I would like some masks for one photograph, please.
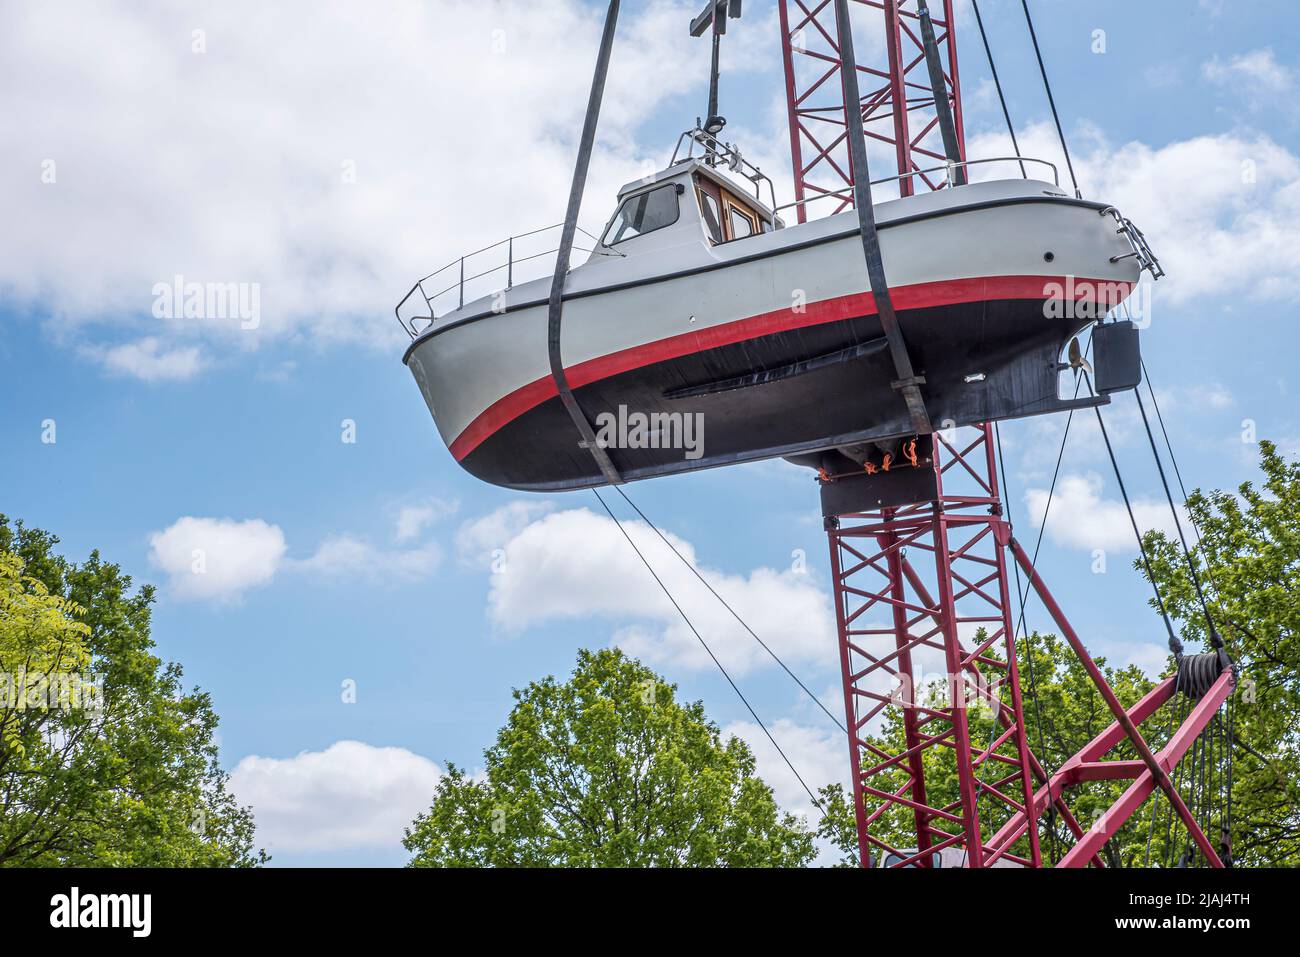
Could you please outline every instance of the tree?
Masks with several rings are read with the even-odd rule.
[[[1035,633],[1017,643],[1028,745],[1046,768],[1053,771],[1113,722],[1113,716],[1071,647],[1056,636]],[[856,825],[850,799],[837,784],[820,792],[828,811],[818,833],[841,850],[841,864],[857,866]],[[931,748],[923,752],[928,803],[935,807],[960,801],[955,752],[949,748]],[[1128,782],[1104,780],[1069,789],[1066,796],[1072,812],[1085,827],[1116,800]],[[1111,867],[1141,865],[1145,851],[1149,819],[1137,814],[1107,844],[1102,856]],[[914,815],[910,809],[894,805],[872,824],[872,834],[898,848],[916,847]],[[1095,659],[1121,702],[1130,707],[1154,684],[1135,665],[1122,669],[1108,668],[1104,657]],[[1055,816],[1046,820],[1040,838],[1045,861],[1054,861],[1074,842],[1062,820]],[[907,750],[900,709],[890,707],[886,721],[872,742],[894,755]],[[1002,729],[991,709],[971,706],[968,714],[972,741],[984,746],[993,739],[994,728]],[[982,832],[991,836],[1012,813],[1003,803],[984,796],[979,803]],[[876,789],[895,790],[905,785],[906,773],[902,769],[886,773],[872,783]],[[1163,730],[1144,726],[1144,734],[1157,749],[1165,743]],[[1113,750],[1107,759],[1137,759],[1127,742]],[[1005,767],[989,761],[978,774],[991,783],[994,773],[1005,773]],[[926,692],[938,698],[950,694],[945,682],[937,682]],[[1012,852],[1028,858],[1028,841],[1022,837]],[[1153,837],[1153,861],[1165,845]],[[1015,753],[1009,743],[997,752],[1009,756]],[[1000,697],[1006,705],[1010,697],[1004,685]],[[976,644],[985,637],[977,633]]]
[[[181,667],[153,656],[150,629],[151,588],[131,591],[131,579],[95,552],[79,566],[56,554],[57,538],[0,516],[0,856],[9,866],[247,866],[265,862],[265,854],[252,848],[254,824],[249,810],[238,806],[227,790],[213,737],[218,721],[208,694],[183,690]]]
[[[1237,863],[1258,866],[1300,866],[1300,648],[1300,464],[1286,462],[1271,442],[1260,442],[1262,488],[1247,482],[1234,493],[1194,491],[1186,503],[1192,527],[1183,526],[1211,618],[1239,669],[1240,683],[1232,701],[1233,736],[1232,839]],[[1210,650],[1208,625],[1178,539],[1153,531],[1146,539],[1154,576],[1170,614],[1177,619],[1189,652],[1198,644]]]
[[[82,688],[61,688],[59,677],[65,674],[80,674],[90,662],[85,637],[89,629],[74,617],[81,610],[65,599],[51,594],[40,581],[23,575],[23,561],[15,555],[0,551],[0,738],[6,753],[26,754],[22,717],[26,709],[43,707],[52,699],[66,706],[81,698]]]
[[[1300,646],[1300,465],[1286,462],[1270,442],[1261,442],[1262,488],[1246,482],[1234,493],[1195,491],[1186,501],[1191,524],[1183,523],[1210,616],[1240,671],[1239,687],[1230,700],[1232,748],[1225,745],[1228,709],[1221,709],[1200,759],[1216,791],[1227,781],[1231,753],[1231,843],[1235,864],[1249,866],[1295,866],[1300,864]],[[1070,648],[1053,635],[1035,635],[1017,645],[1029,744],[1050,771],[1111,723],[1112,717]],[[1209,625],[1179,539],[1151,531],[1144,540],[1163,603],[1178,626],[1187,655],[1211,650]],[[1170,824],[1168,801],[1157,795],[1106,844],[1102,854],[1108,866],[1139,866],[1179,860],[1187,838]],[[857,864],[856,833],[851,801],[838,786],[821,791],[829,812],[818,833],[841,849],[844,864]],[[1092,782],[1067,792],[1068,805],[1085,826],[1113,802],[1126,782]],[[958,800],[952,751],[931,749],[925,756],[930,803],[941,805]],[[1215,845],[1225,810],[1216,792],[1207,798],[1191,777],[1175,772],[1175,780]],[[1121,702],[1128,707],[1153,686],[1137,668],[1111,669],[1098,662]],[[1188,703],[1179,695],[1142,726],[1143,736],[1158,751]],[[873,833],[896,846],[914,845],[912,816],[890,809],[873,827]],[[902,723],[892,719],[883,726],[878,741],[895,753],[904,749]],[[1127,741],[1107,758],[1135,759]],[[1043,847],[1049,861],[1054,855],[1051,830],[1044,828]],[[972,721],[973,737],[978,742],[992,725]],[[1198,758],[1193,748],[1179,767]],[[1031,687],[1030,654],[1036,679]],[[1163,673],[1173,673],[1172,657]]]
[[[718,728],[706,718],[701,702],[678,703],[674,686],[617,650],[583,651],[571,678],[562,684],[551,676],[514,692],[515,704],[494,745],[485,752],[485,773],[472,778],[453,765],[438,783],[430,809],[416,819],[404,837],[414,866],[799,866],[814,857],[813,837],[798,818],[779,811],[770,788],[754,774],[755,758],[740,738],[723,739]]]

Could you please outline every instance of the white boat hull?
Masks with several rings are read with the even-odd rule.
[[[561,352],[567,378],[590,422],[619,423],[610,454],[624,479],[633,479],[911,434],[887,351],[871,348],[881,337],[854,214],[843,214],[721,246],[685,244],[648,259],[594,261],[571,271],[564,299]],[[959,425],[1064,408],[1058,396],[1056,361],[1068,338],[1130,293],[1139,267],[1101,205],[1072,200],[1047,183],[1012,181],[976,185],[881,204],[877,209],[881,248],[891,293],[933,423]],[[606,481],[559,401],[548,361],[547,280],[514,287],[497,313],[486,299],[441,319],[413,344],[406,358],[446,444],[460,464],[484,480],[508,487],[547,490],[598,485]],[[639,412],[659,434],[629,436],[625,427]],[[687,448],[682,431],[686,416],[701,427]],[[829,356],[825,365],[800,372],[797,363]]]

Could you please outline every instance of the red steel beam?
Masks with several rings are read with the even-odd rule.
[[[1222,862],[1169,777],[1166,767],[1162,766],[1082,643],[1030,560],[1018,542],[1012,539],[1011,544],[1016,560],[1026,572],[1035,591],[1083,664],[1089,676],[1156,782],[1165,793],[1193,839],[1212,866],[1223,867]],[[1088,842],[1086,836],[1075,849]]]
[[[1065,803],[1065,788],[1085,781],[1134,778],[1114,821],[1141,793],[1163,788],[1208,860],[1219,861],[1169,779],[1168,769],[1187,748],[1152,752],[1136,728],[1173,693],[1170,678],[1126,713],[1032,567],[1031,580],[1101,692],[1117,721],[1051,778],[1028,745],[1011,610],[1006,548],[1017,552],[1003,515],[991,429],[985,424],[962,449],[935,433],[934,458],[938,499],[830,520],[828,527],[860,864],[870,867],[872,847],[901,857],[895,866],[929,866],[938,850],[961,846],[967,866],[987,866],[1004,859],[1041,867],[1039,822],[1049,808],[1058,813],[1076,843],[1066,856],[1071,864],[1103,866],[1097,829],[1085,831]],[[943,161],[933,95],[919,33],[915,0],[853,0],[858,13],[867,12],[883,32],[884,63],[843,64],[831,0],[778,0],[797,221],[807,221],[809,202],[825,196],[814,212],[835,213],[853,205],[846,108],[859,108],[869,140],[890,147],[901,195],[947,186],[917,172]],[[966,159],[952,0],[930,0],[961,159]],[[949,701],[932,706],[917,701],[916,653],[941,652],[948,677]],[[948,748],[956,758],[959,799],[938,807],[926,781],[926,756]],[[973,684],[976,699],[997,699],[997,729],[990,743],[973,741],[966,700]],[[904,744],[897,754],[871,740],[871,725],[889,712],[899,719]],[[900,820],[891,811],[904,815],[915,835],[911,848],[896,848],[872,831]],[[866,77],[859,104],[845,105],[842,70],[853,69]],[[1127,737],[1142,760],[1103,762],[1103,755]],[[1011,817],[986,841],[981,808]],[[930,555],[933,591],[904,549]],[[877,689],[887,675],[906,687],[907,701]],[[961,630],[985,627],[984,640],[968,643]],[[986,767],[1014,769],[996,780],[984,780]],[[891,620],[883,626],[867,617],[883,610]],[[1205,703],[1194,711],[1198,721],[1210,707]],[[992,692],[985,686],[995,674],[1000,676]],[[854,546],[861,540],[873,542],[874,549]],[[1011,852],[1024,839],[1028,851]],[[874,585],[857,583],[874,575]]]
[[[1157,779],[1150,769],[1144,769],[1113,805],[1061,860],[1059,867],[1079,867],[1091,855],[1097,853],[1101,847],[1145,802],[1157,785]],[[1231,670],[1226,670],[1201,700],[1196,704],[1169,743],[1158,755],[1158,763],[1163,772],[1173,769],[1234,689],[1234,678]],[[1193,818],[1179,814],[1211,867],[1223,868],[1223,863]],[[1123,762],[1140,765],[1144,762]]]
[[[968,496],[942,489],[942,507],[919,512],[910,506],[851,516],[829,529],[846,708],[851,727],[851,757],[861,862],[870,863],[872,847],[897,855],[895,866],[930,866],[935,851],[960,846],[966,866],[988,866],[1002,859],[1042,864],[1036,825],[999,844],[984,840],[984,809],[1005,815],[1023,812],[1033,801],[1035,775],[1046,776],[1027,748],[1005,564],[999,553],[1009,536],[998,510],[991,437],[984,429],[962,449],[945,446],[949,453],[937,468],[936,481],[942,486],[945,475],[976,486]],[[950,805],[935,801],[927,788],[925,760],[937,748],[950,750],[958,768],[958,799]],[[917,648],[940,652],[946,677],[946,701],[921,703],[917,698],[924,680],[913,657]],[[871,740],[866,721],[893,707],[904,745],[896,752]],[[996,732],[975,741],[967,705],[983,701],[996,707]],[[915,837],[906,848],[895,848],[873,832],[891,821],[895,829],[902,820],[885,814],[905,814]],[[903,549],[931,556],[934,591]],[[886,674],[899,682],[903,695],[878,689]],[[985,637],[975,642],[963,637],[961,628],[986,627]],[[1061,802],[1062,817],[1077,835],[1083,832]],[[1013,844],[1029,830],[1024,853],[1013,851]],[[868,618],[882,610],[890,617],[887,625]],[[863,712],[864,701],[879,701],[879,706]]]
[[[808,200],[830,195],[838,199],[815,204],[814,214],[827,214],[851,207],[852,165],[847,151],[845,106],[839,74],[843,69],[831,0],[778,0],[794,185],[797,222],[808,219]],[[860,108],[868,139],[892,148],[892,173],[907,174],[942,163],[946,157],[938,143],[937,116],[919,32],[915,0],[854,0],[854,7],[884,33],[884,63],[857,63],[852,66],[873,82],[862,83]],[[931,11],[961,155],[965,157],[963,116],[958,75],[953,0],[932,0]],[[898,181],[901,196],[917,192],[917,180],[927,189],[942,188],[946,182],[919,175],[908,175]]]

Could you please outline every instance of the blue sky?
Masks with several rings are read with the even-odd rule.
[[[405,368],[391,306],[418,275],[505,234],[560,219],[598,26],[595,5],[552,0],[531,4],[318,5],[267,10],[243,4],[54,12],[34,5],[0,43],[0,93],[7,117],[0,167],[14,202],[0,267],[0,447],[5,451],[0,511],[56,533],[73,559],[96,549],[160,590],[153,630],[160,651],[215,698],[223,756],[279,864],[400,864],[400,832],[448,760],[474,770],[510,707],[510,688],[571,669],[576,648],[620,643],[639,652],[723,725],[751,735],[740,701],[685,642],[630,554],[593,565],[613,540],[591,493],[531,497],[481,485],[448,455]],[[1288,303],[1300,286],[1300,138],[1297,134],[1297,39],[1291,3],[1038,1],[1031,4],[1086,196],[1116,202],[1143,227],[1170,274],[1155,287],[1144,350],[1189,486],[1232,487],[1256,475],[1243,421],[1294,455],[1300,446],[1291,367],[1298,343]],[[792,466],[768,463],[640,484],[628,491],[650,517],[677,536],[809,684],[833,701],[839,673],[828,631],[826,552],[812,479]],[[1158,670],[1161,630],[1135,572],[1116,489],[1095,432],[1081,428],[1069,445],[1040,567],[1093,651]],[[584,222],[604,221],[614,186],[665,160],[675,137],[703,109],[703,44],[683,35],[694,3],[627,3]],[[769,3],[750,3],[724,54],[723,107],[742,146],[774,174],[784,171],[779,42]],[[842,776],[847,750],[834,729],[697,594],[691,598],[807,778]],[[1053,151],[1045,104],[1017,1],[981,4],[1026,153]],[[203,281],[259,283],[260,324],[155,317],[152,286],[179,273]],[[1034,538],[1029,504],[1048,481],[1062,423],[1038,419],[1005,425],[1010,502],[1021,539]],[[958,25],[970,155],[998,150],[1002,124],[970,13]],[[1151,524],[1168,523],[1131,396],[1106,412],[1140,513]],[[197,591],[185,572],[194,535],[212,542],[211,574]],[[799,794],[758,744],[761,766],[791,807]],[[1107,573],[1091,573],[1096,547],[1107,550]],[[488,563],[495,548],[511,559],[495,577]],[[45,420],[55,421],[57,442],[42,442]]]

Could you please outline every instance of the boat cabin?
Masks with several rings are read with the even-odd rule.
[[[677,163],[660,172],[625,185],[618,193],[618,204],[593,253],[593,258],[632,254],[700,240],[714,246],[737,242],[781,228],[785,225],[770,205],[758,198],[759,184],[752,181],[749,189],[719,170],[705,158],[692,157]]]
[[[858,215],[847,210],[785,228],[768,178],[711,139],[704,155],[675,155],[665,169],[623,186],[608,222],[588,238],[590,258],[561,275],[560,310],[553,310],[556,274],[547,249],[558,226],[508,238],[460,259],[416,283],[396,310],[413,341],[405,357],[450,451],[470,473],[502,487],[550,492],[610,483],[599,460],[578,443],[555,369],[563,366],[572,397],[596,415],[624,408],[652,416],[709,416],[709,440],[703,461],[682,453],[675,442],[620,445],[612,456],[620,481],[781,456],[833,475],[866,476],[919,430],[894,385],[898,377],[883,324],[872,306]],[[1111,392],[1136,386],[1141,360],[1132,323],[1104,323],[1092,331],[1096,397],[1065,399],[1059,395],[1062,349],[1091,319],[1045,306],[1061,277],[1080,277],[1114,291],[1106,305],[1122,302],[1150,257],[1135,228],[1106,205],[1073,200],[1054,181],[997,179],[876,203],[882,257],[897,298],[896,317],[916,367],[925,375],[925,407],[930,421],[965,425],[1103,403]],[[682,138],[697,145],[704,134],[697,129]]]

